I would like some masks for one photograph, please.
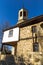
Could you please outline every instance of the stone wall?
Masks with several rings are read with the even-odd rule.
[[[20,55],[18,56],[23,55],[25,56],[29,54],[28,53],[33,51],[32,44],[33,40],[32,42],[32,38],[31,40],[22,40],[18,42],[17,49],[17,55]]]
[[[39,52],[33,52],[33,39],[32,39],[32,31],[31,31],[31,28],[32,26],[37,26],[37,36],[39,36],[39,33],[38,33],[40,31],[42,34],[43,30],[41,29],[40,25],[42,23],[34,24],[35,25],[27,26],[27,27],[20,28],[20,39],[19,42],[17,42],[17,56],[20,56],[23,55],[24,58],[27,59],[29,58],[30,55],[32,60],[33,59],[33,60],[35,59],[35,55],[36,55],[36,58],[39,55],[41,60],[41,55],[42,53],[41,52],[42,52],[42,47],[41,47],[40,42],[42,43],[41,41],[39,42],[39,38],[41,39],[40,37],[37,38],[37,42],[39,42]],[[39,64],[38,65],[40,65],[40,61],[38,62]],[[35,62],[31,60],[32,62]],[[35,64],[36,65],[37,63]],[[41,31],[42,30],[42,32]],[[41,53],[41,54],[40,53]]]

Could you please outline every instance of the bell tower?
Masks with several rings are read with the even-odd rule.
[[[23,9],[19,10],[18,15],[18,23],[19,23],[23,22],[28,19],[28,11],[26,9],[22,8]]]

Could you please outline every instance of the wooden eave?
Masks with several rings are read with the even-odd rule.
[[[15,28],[16,27],[20,27],[20,28],[32,25],[38,23],[42,22],[43,20],[43,15],[39,15],[41,16],[38,16],[28,20],[25,20],[24,22],[16,24],[15,26],[8,28],[4,30],[2,31],[4,31]]]

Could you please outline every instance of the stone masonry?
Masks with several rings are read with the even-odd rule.
[[[41,46],[42,45],[42,41],[39,41],[42,40],[43,38],[38,38],[37,41],[39,43],[39,52],[33,52],[33,38],[32,38],[32,31],[31,31],[32,26],[36,26],[37,27],[37,31],[36,34],[37,34],[37,36],[39,36],[39,33],[38,32],[40,32],[40,35],[43,35],[42,33],[43,33],[43,30],[41,29],[40,25],[42,22],[37,24],[34,24],[35,25],[27,26],[22,28],[20,28],[20,39],[19,42],[17,42],[17,56],[20,56],[23,55],[23,57],[25,60],[27,60],[27,63],[28,63],[28,60],[31,60],[29,62],[35,65],[41,65],[41,58],[43,57],[41,55],[42,54],[42,47]],[[36,61],[36,60],[39,60],[39,61]],[[39,39],[41,39],[39,40]],[[41,32],[42,31],[42,32]]]

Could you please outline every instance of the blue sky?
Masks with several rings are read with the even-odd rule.
[[[24,6],[28,11],[28,18],[30,18],[38,16],[43,14],[43,0],[5,0],[0,0],[0,24],[4,23],[6,21],[10,21],[8,22],[12,25],[15,25],[17,23],[18,19],[18,14],[19,8],[20,10],[23,6],[23,1],[24,1]]]

